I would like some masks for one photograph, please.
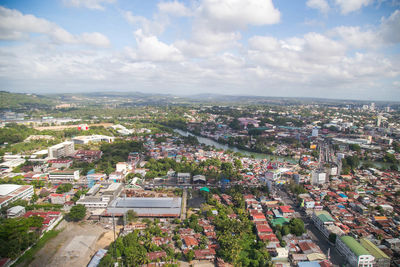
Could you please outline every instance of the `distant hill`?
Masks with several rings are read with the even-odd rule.
[[[12,93],[4,91],[0,91],[0,110],[12,109],[15,110],[25,110],[37,108],[48,108],[54,105],[54,101],[45,96],[38,95],[34,94],[18,93]]]

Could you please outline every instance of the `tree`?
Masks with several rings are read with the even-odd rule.
[[[194,252],[193,250],[189,250],[185,255],[187,261],[189,261],[189,262],[193,260],[194,256]]]
[[[292,218],[289,223],[290,232],[293,234],[296,234],[294,235],[299,236],[306,232],[304,225],[304,223],[301,219],[297,218]]]
[[[67,192],[68,192],[72,189],[73,185],[69,183],[65,183],[67,184],[62,184],[58,186],[56,192],[57,194],[61,194]]]
[[[128,210],[128,212],[126,214],[126,218],[128,222],[132,222],[136,221],[138,217],[137,213],[133,210]]]
[[[67,216],[68,219],[74,221],[79,221],[85,218],[86,214],[86,207],[83,205],[80,204],[73,206]]]
[[[335,244],[336,242],[337,235],[333,233],[330,233],[329,236],[328,240],[332,243]]]
[[[34,203],[39,199],[37,198],[39,198],[37,194],[33,194],[31,198],[31,202]]]

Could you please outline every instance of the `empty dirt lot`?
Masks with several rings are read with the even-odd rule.
[[[39,267],[46,266],[55,266],[59,267],[64,266],[86,266],[98,249],[107,247],[113,240],[113,232],[105,229],[100,225],[88,223],[74,223],[63,221],[56,229],[65,229],[54,238],[50,240],[35,256],[33,261],[29,266]]]

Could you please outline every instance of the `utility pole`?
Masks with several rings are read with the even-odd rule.
[[[115,244],[116,239],[115,224],[115,219],[114,212],[112,216],[113,220],[113,227],[114,239],[113,248],[114,246],[113,251],[114,249],[113,254],[115,257],[115,261],[117,261],[116,248],[115,250],[116,246],[115,248],[116,242]]]

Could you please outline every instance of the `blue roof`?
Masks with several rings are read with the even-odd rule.
[[[341,196],[343,198],[348,198],[345,194],[341,193],[338,195]]]
[[[298,262],[298,267],[319,267],[322,266],[318,263],[320,262],[315,261],[312,261],[308,262]]]

